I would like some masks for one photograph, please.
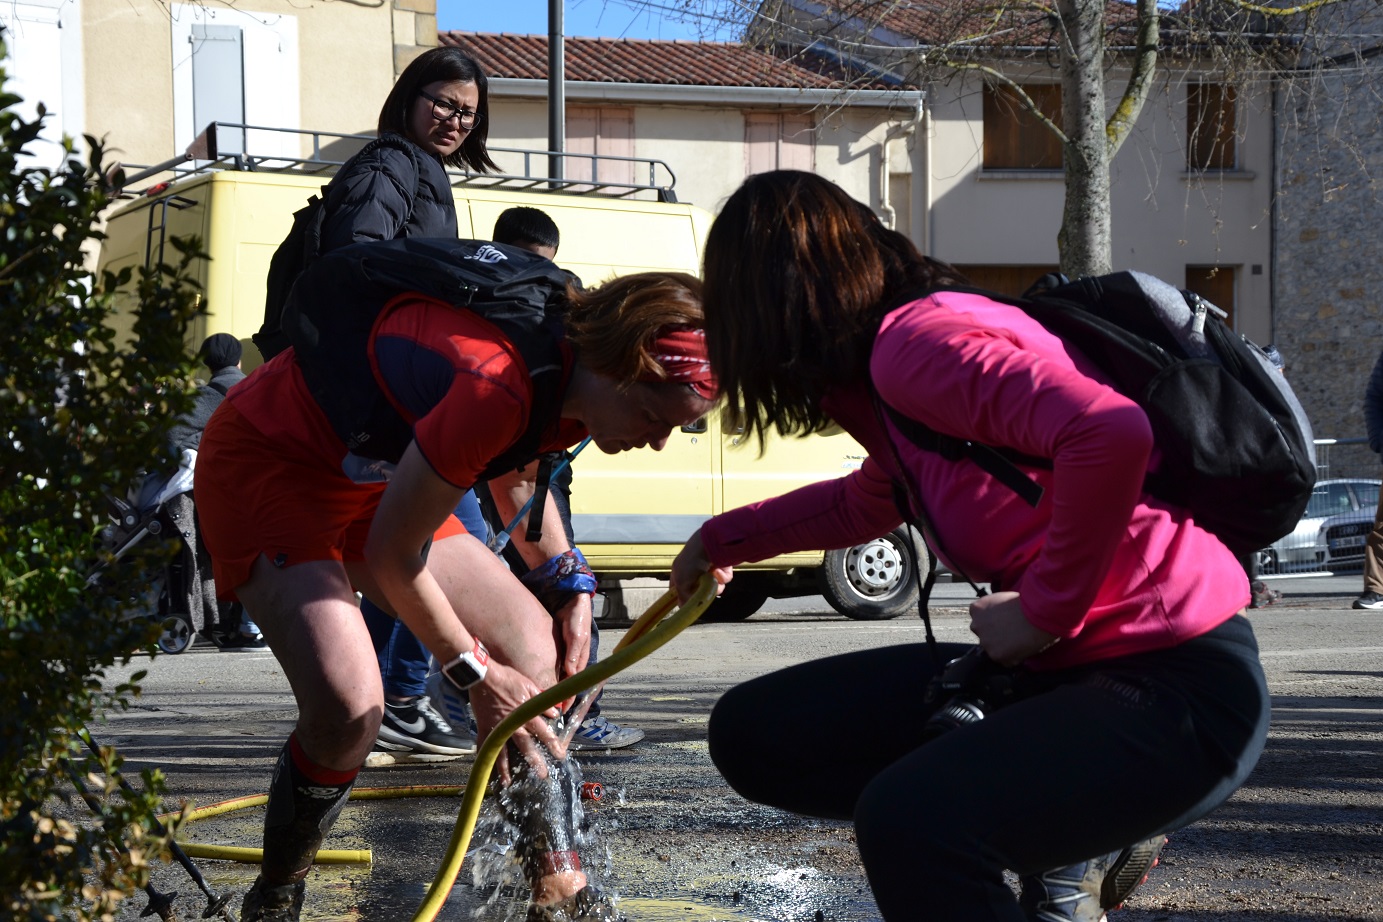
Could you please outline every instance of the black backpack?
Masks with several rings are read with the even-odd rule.
[[[349,451],[364,458],[396,463],[412,439],[412,425],[401,416],[378,383],[367,352],[370,334],[381,310],[399,294],[413,291],[476,313],[500,329],[519,350],[533,383],[534,399],[526,432],[501,456],[492,460],[482,480],[530,462],[560,412],[560,385],[565,373],[561,350],[567,286],[576,278],[547,259],[520,248],[479,241],[448,239],[404,238],[355,244],[323,254],[297,278],[283,311],[283,328],[311,392]]]
[[[1148,415],[1161,458],[1160,469],[1149,475],[1144,487],[1151,495],[1189,510],[1195,520],[1240,556],[1265,547],[1295,529],[1309,501],[1317,474],[1311,426],[1291,387],[1259,347],[1224,325],[1222,311],[1197,296],[1139,272],[1121,272],[1069,281],[1060,276],[1048,276],[1019,300],[981,291],[987,298],[1019,307],[1089,359],[1107,376],[1116,390],[1137,402]],[[1017,465],[1050,469],[1050,461],[941,434],[885,405],[895,426],[916,445],[954,459],[969,458],[1035,506],[1043,492]]]
[[[311,196],[304,207],[295,212],[290,230],[271,258],[266,280],[265,314],[260,330],[250,337],[266,362],[288,348],[290,343],[282,328],[282,313],[295,280],[319,256],[322,229],[326,216],[325,201],[330,187],[330,183],[321,187],[320,194]],[[422,168],[413,145],[397,135],[386,134],[366,144],[351,160],[383,147],[394,147],[407,152],[413,164],[416,176],[414,194],[410,199],[405,224],[411,219],[413,208],[418,196],[417,184],[421,182]]]

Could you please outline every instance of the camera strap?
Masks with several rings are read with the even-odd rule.
[[[925,638],[939,674],[946,666],[941,657],[930,619],[929,607],[930,595],[935,583],[938,560],[937,549],[944,549],[936,530],[932,525],[920,497],[914,487],[899,450],[889,432],[884,415],[884,404],[870,380],[869,384],[872,404],[881,434],[888,444],[898,475],[894,483],[894,501],[904,520],[921,532],[929,561],[928,574],[924,582],[919,568],[913,568],[919,591],[918,601],[919,615],[924,622]],[[977,598],[989,594],[951,563],[952,572],[961,577],[975,591]]]

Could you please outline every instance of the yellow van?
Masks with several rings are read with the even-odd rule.
[[[721,433],[719,419],[713,416],[673,434],[665,450],[604,455],[591,449],[575,462],[572,508],[577,541],[601,578],[607,615],[641,611],[654,594],[632,590],[650,580],[665,580],[673,557],[696,527],[709,516],[859,467],[864,450],[844,433],[770,442],[763,456],[738,433]],[[259,157],[241,152],[217,158],[213,124],[204,157],[186,169],[187,156],[132,174],[126,186],[158,180],[134,192],[110,214],[97,268],[111,270],[173,260],[169,239],[197,235],[211,258],[196,267],[207,308],[188,333],[191,348],[213,333],[228,332],[242,340],[247,372],[262,361],[250,339],[263,320],[265,278],[272,255],[290,228],[292,216],[368,138],[306,131],[312,151],[332,150],[331,156]],[[485,240],[502,210],[517,205],[537,206],[552,216],[562,234],[558,262],[590,284],[632,272],[665,269],[699,274],[702,245],[712,217],[699,207],[676,203],[671,170],[659,161],[638,161],[636,174],[650,177],[648,184],[575,183],[537,175],[532,168],[548,164],[543,152],[491,150],[505,172],[498,176],[453,172],[460,236]],[[915,534],[902,529],[874,542],[844,550],[790,555],[741,568],[728,593],[707,614],[722,619],[747,618],[769,598],[822,593],[839,612],[860,619],[894,618],[915,604],[918,560],[927,564]]]

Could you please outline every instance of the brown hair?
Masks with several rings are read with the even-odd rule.
[[[884,314],[908,295],[942,284],[965,284],[964,277],[950,266],[922,255],[906,237],[885,227],[873,212],[827,180],[803,171],[775,171],[752,176],[731,196],[710,229],[705,251],[705,322],[709,359],[733,414],[762,441],[769,427],[784,434],[822,431],[831,424],[820,408],[820,398],[831,388],[856,381],[866,374],[874,337]]]
[[[402,72],[382,106],[378,122],[378,133],[392,132],[409,138],[409,113],[423,87],[436,82],[458,82],[475,84],[478,90],[477,110],[481,120],[469,132],[459,149],[443,159],[444,164],[481,173],[498,169],[486,149],[489,123],[488,92],[488,78],[475,60],[457,48],[444,46],[430,49],[417,57]]]
[[[666,373],[653,356],[652,345],[659,335],[670,328],[701,328],[703,321],[702,282],[693,275],[672,272],[646,272],[615,278],[592,290],[584,291],[573,287],[569,292],[570,305],[566,320],[567,337],[585,365],[596,373],[612,378],[625,388],[650,377],[663,378]]]

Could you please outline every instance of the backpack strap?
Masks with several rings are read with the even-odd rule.
[[[1010,489],[1031,506],[1036,507],[1045,491],[1021,470],[1018,464],[1048,470],[1052,468],[1051,460],[1026,454],[1010,448],[998,447],[939,433],[925,424],[902,413],[881,398],[871,383],[870,388],[876,408],[886,412],[890,421],[916,447],[938,454],[949,461],[969,460]],[[885,313],[939,291],[952,291],[975,294],[1026,310],[1025,302],[975,287],[953,285],[910,290],[890,301]]]
[[[919,570],[915,569],[919,592],[918,599],[919,615],[924,623],[925,640],[938,671],[942,670],[944,665],[932,627],[929,609],[930,596],[935,584],[938,556],[935,549],[941,547],[940,536],[930,521],[920,497],[915,490],[898,448],[889,434],[884,419],[885,404],[870,380],[869,385],[872,404],[881,434],[888,444],[893,461],[898,471],[898,479],[893,481],[893,500],[905,522],[916,521],[923,535],[929,562],[929,572],[924,583]],[[953,566],[953,572],[961,577],[975,591],[977,598],[988,594],[965,574]]]
[[[553,472],[554,462],[559,453],[544,453],[540,457],[536,474],[535,489],[532,508],[530,512],[525,540],[531,543],[536,542],[541,538],[543,517]]]
[[[997,448],[981,443],[939,433],[923,423],[905,415],[884,401],[874,392],[876,403],[884,410],[897,429],[916,447],[938,454],[948,461],[970,460],[1010,489],[1031,506],[1037,507],[1045,490],[1021,470],[1018,464],[1050,470],[1053,464],[1050,460],[1029,455],[1006,448]]]

